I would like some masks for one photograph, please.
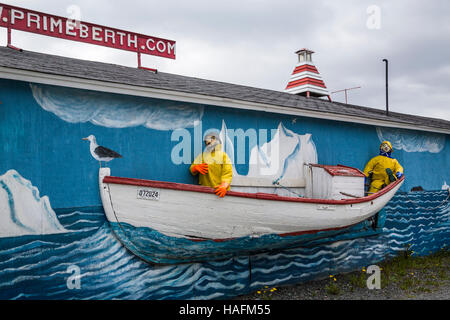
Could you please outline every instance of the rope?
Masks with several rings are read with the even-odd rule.
[[[303,198],[304,196],[294,191],[293,191],[286,187],[282,185],[277,181],[273,181],[272,183],[273,185],[277,185],[282,188],[298,196],[299,197]]]
[[[151,251],[141,250],[138,245],[131,240],[128,236],[125,230],[119,220],[113,207],[113,203],[111,198],[111,194],[109,191],[109,186],[108,189],[108,196],[109,196],[112,209],[113,213],[115,217],[119,227],[122,231],[127,240],[136,247],[136,250],[133,250],[128,246],[124,243],[122,242],[126,248],[132,252],[137,251],[141,253],[141,254],[144,253],[144,255],[150,254],[152,253]],[[151,261],[146,261],[148,260],[143,257],[140,258],[143,259],[145,261],[152,263]]]

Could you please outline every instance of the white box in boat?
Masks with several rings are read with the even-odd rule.
[[[358,169],[341,165],[330,165],[308,164],[306,170],[306,196],[308,197],[320,199],[331,199],[335,200],[348,199],[364,196],[364,179],[365,175]]]

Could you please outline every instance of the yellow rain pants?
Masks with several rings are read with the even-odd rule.
[[[383,188],[383,186],[387,186],[390,182],[388,174],[386,173],[386,169],[389,168],[391,169],[394,175],[398,172],[403,173],[403,168],[396,159],[394,159],[384,156],[380,155],[371,159],[367,164],[364,170],[364,173],[368,178],[371,171],[372,173],[372,178],[370,186],[369,193],[373,193],[377,192]]]

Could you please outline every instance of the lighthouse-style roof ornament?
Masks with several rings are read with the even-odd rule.
[[[309,96],[320,97],[327,96],[330,101],[331,101],[330,95],[321,76],[312,61],[312,57],[313,51],[304,48],[297,51],[298,58],[298,62],[291,76],[287,86],[284,92],[311,97]]]

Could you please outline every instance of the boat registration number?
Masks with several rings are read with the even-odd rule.
[[[159,200],[160,198],[160,192],[159,190],[151,189],[138,189],[137,192],[137,197],[138,199],[149,200]]]
[[[335,205],[329,205],[323,204],[321,205],[317,205],[317,210],[324,210],[331,211],[329,210],[333,211],[337,208],[336,207]]]

